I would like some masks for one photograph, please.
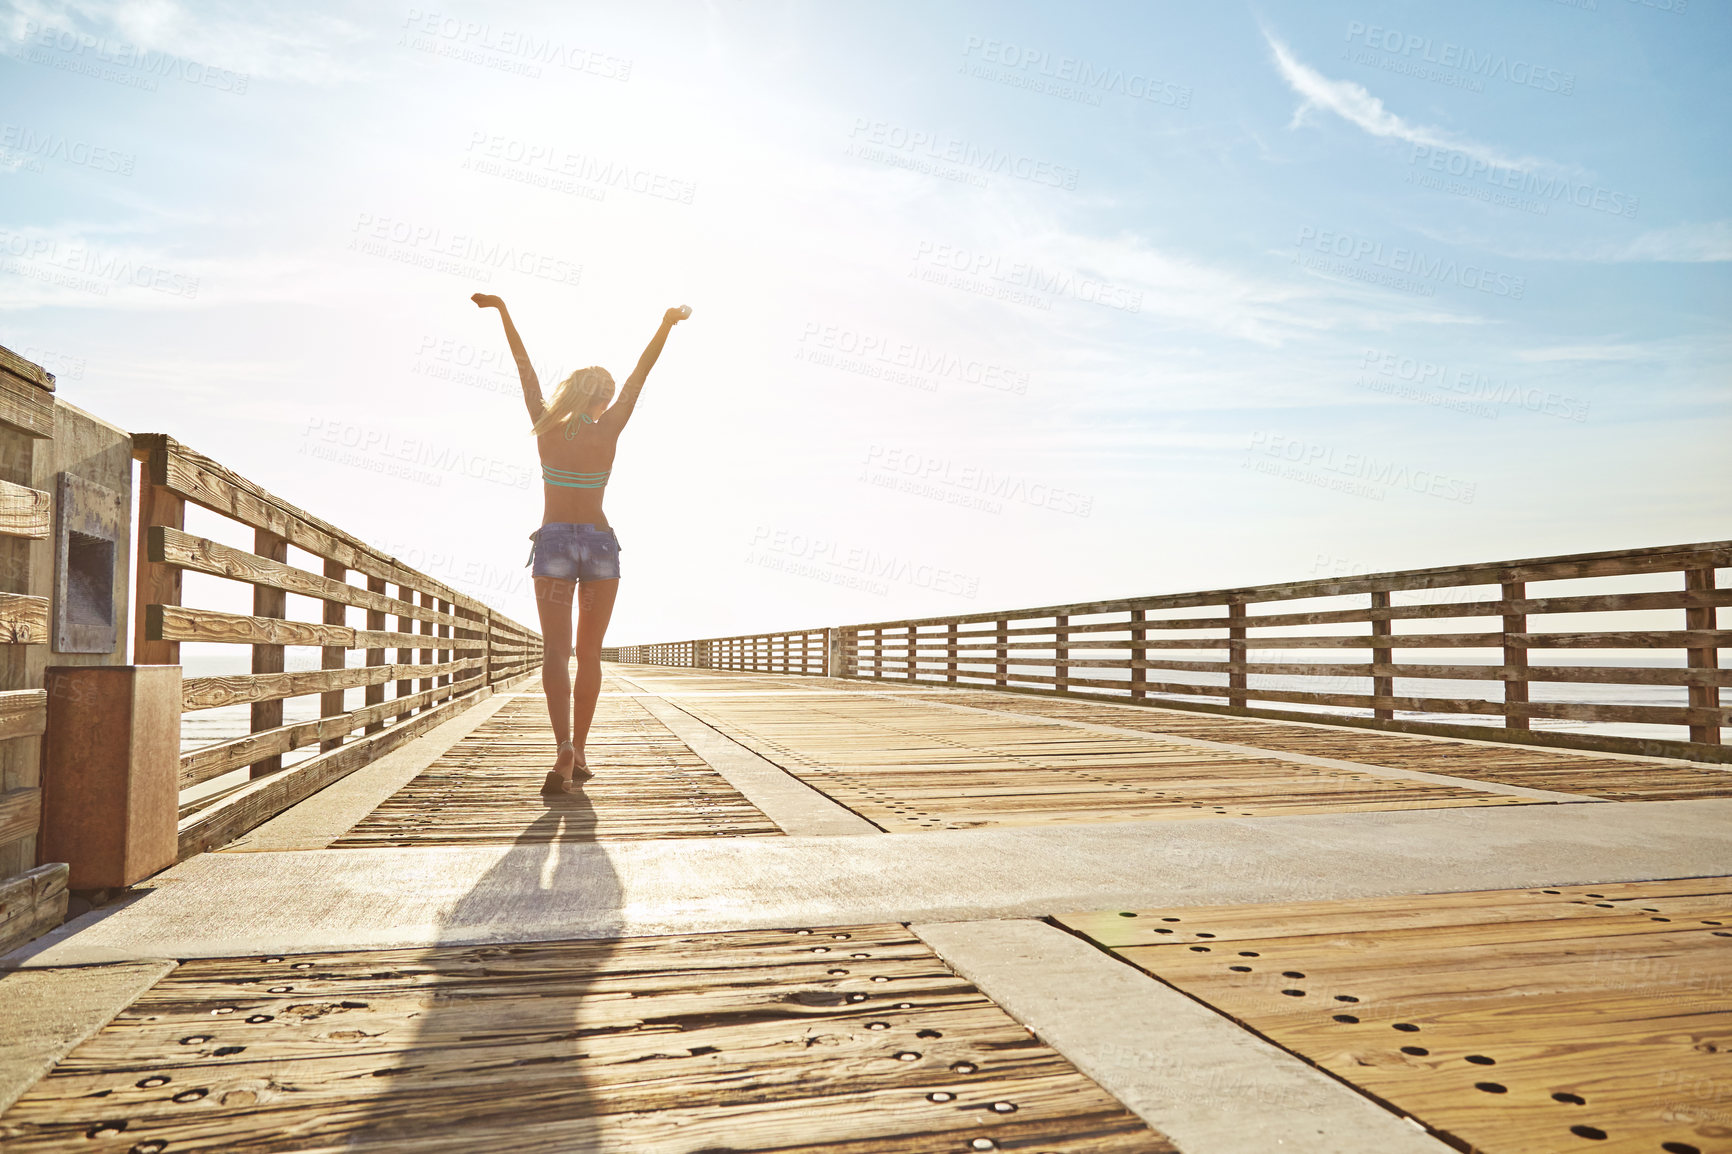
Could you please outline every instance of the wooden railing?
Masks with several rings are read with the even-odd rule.
[[[1721,704],[1721,689],[1732,682],[1719,657],[1729,638],[1716,617],[1732,596],[1718,572],[1732,565],[1732,540],[1668,547],[1530,559],[838,627],[818,671],[764,658],[779,638],[819,636],[824,630],[728,638],[734,652],[758,655],[758,665],[716,663],[714,641],[619,647],[620,661],[956,685],[1124,701],[1239,715],[1302,719],[1408,732],[1732,762],[1722,737],[1732,712]],[[1480,716],[1491,724],[1439,721],[1435,715]],[[1579,650],[1596,655],[1591,664],[1558,659]],[[1558,724],[1599,727],[1600,732],[1561,730]]]
[[[627,646],[604,650],[604,659],[624,662],[754,672],[823,675],[826,670],[826,630],[819,629],[705,639],[641,646]]]
[[[270,493],[164,434],[136,434],[133,453],[141,462],[134,658],[135,664],[180,664],[180,644],[195,642],[250,646],[252,673],[184,679],[182,712],[250,704],[250,734],[183,752],[181,759],[182,814],[179,831],[181,857],[223,844],[440,723],[540,664],[538,634]],[[252,614],[246,615],[182,605],[182,573],[204,574],[252,586]],[[183,526],[188,501],[254,530],[251,552],[191,534]],[[285,602],[290,592],[324,601],[322,623],[286,620]],[[319,694],[320,719],[285,725],[283,700]],[[288,646],[319,647],[321,669],[287,672],[284,653]],[[287,564],[290,545],[321,560],[321,573]],[[285,769],[282,755],[316,744],[320,752]],[[364,689],[364,705],[346,708],[345,690]],[[364,649],[366,665],[348,666],[347,654]],[[365,587],[347,580],[351,571],[365,577]],[[356,611],[366,614],[364,625],[349,624]],[[213,790],[207,783],[233,776]]]

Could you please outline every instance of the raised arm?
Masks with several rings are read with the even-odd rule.
[[[610,424],[616,434],[630,418],[647,376],[657,361],[673,326],[689,316],[690,310],[682,306],[667,310],[658,329],[641,356],[637,365],[621,389],[618,397],[597,424]]]
[[[532,423],[540,418],[545,407],[538,379],[525,348],[503,301],[500,297],[476,292],[471,298],[479,308],[496,308],[502,320],[509,346],[519,373],[524,398]]]

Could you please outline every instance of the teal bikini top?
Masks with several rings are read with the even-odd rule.
[[[612,470],[605,470],[598,472],[583,472],[564,470],[544,464],[542,466],[543,481],[557,487],[588,489],[604,488]],[[576,431],[576,425],[568,422],[565,430],[567,440],[572,439]],[[578,415],[581,423],[586,424],[595,423],[586,412]]]
[[[564,470],[543,464],[542,469],[543,480],[548,484],[559,487],[593,489],[604,487],[607,483],[611,470],[589,473]]]

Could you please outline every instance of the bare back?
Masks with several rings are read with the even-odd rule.
[[[599,423],[574,422],[548,430],[537,438],[540,461],[544,465],[568,472],[589,474],[612,470],[619,429],[604,416]],[[605,488],[571,488],[544,483],[544,507],[543,524],[558,522],[587,523],[603,528],[609,527],[602,507]]]

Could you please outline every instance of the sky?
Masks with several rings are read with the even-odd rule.
[[[599,363],[623,380],[667,307],[688,304],[621,443],[605,506],[622,544],[623,577],[610,645],[799,628],[1731,537],[1732,5],[1701,0],[1506,0],[1478,3],[331,4],[27,3],[0,20],[0,342],[57,373],[61,398],[135,432],[164,432],[444,582],[533,624],[526,540],[541,518],[533,440],[497,319],[468,301],[477,290],[505,297],[547,388],[572,369]]]

